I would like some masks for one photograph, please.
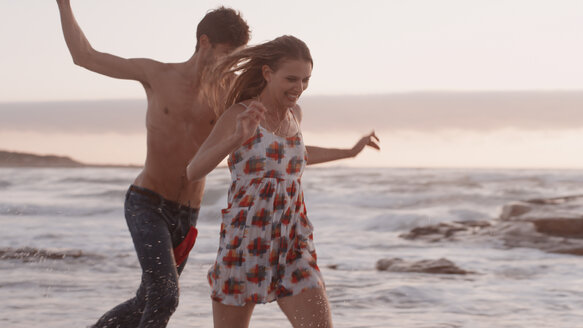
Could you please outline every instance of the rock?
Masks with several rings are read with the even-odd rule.
[[[544,198],[527,200],[526,202],[529,203],[533,204],[546,205],[550,204],[553,205],[563,204],[567,202],[578,201],[579,201],[583,200],[583,195],[570,195],[572,196],[568,196],[549,198]]]
[[[453,241],[458,239],[455,237],[465,234],[473,234],[477,231],[483,228],[488,227],[491,225],[488,221],[464,221],[462,222],[440,223],[438,225],[419,227],[413,229],[408,233],[400,235],[401,238],[412,240],[422,239],[429,242],[437,242],[446,240]]]
[[[583,218],[579,219],[559,218],[553,219],[536,219],[531,221],[535,226],[538,232],[553,236],[557,236],[571,238],[583,238]]]
[[[461,274],[463,275],[473,273],[459,268],[452,262],[444,258],[436,260],[422,260],[414,262],[407,262],[399,258],[393,258],[391,259],[381,259],[377,261],[376,266],[377,270],[381,271],[398,272],[416,272],[421,273],[444,274]]]
[[[577,248],[558,249],[552,252],[562,254],[568,254],[580,256],[583,256],[583,247],[578,248],[576,247]]]
[[[521,202],[513,202],[515,203],[508,204],[503,206],[502,211],[500,215],[500,219],[503,220],[508,220],[522,215],[531,211],[531,207]]]
[[[583,195],[574,195],[572,196],[534,199],[521,202],[515,202],[504,206],[500,215],[500,220],[505,221],[522,221],[531,222],[535,227],[537,232],[553,236],[572,238],[583,238],[583,199]]]

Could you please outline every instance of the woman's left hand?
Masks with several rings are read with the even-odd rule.
[[[371,147],[375,149],[380,150],[380,146],[377,144],[380,143],[380,139],[378,138],[373,130],[371,133],[361,138],[355,145],[351,150],[352,156],[356,156],[367,146]]]

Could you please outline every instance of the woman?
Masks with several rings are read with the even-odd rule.
[[[307,217],[300,180],[304,165],[330,161],[355,156],[367,145],[379,149],[374,132],[364,137],[351,149],[332,149],[304,146],[299,126],[303,114],[296,102],[307,87],[311,74],[313,63],[309,50],[304,42],[292,36],[283,36],[266,43],[244,49],[225,57],[210,76],[215,79],[211,85],[220,86],[227,92],[226,102],[222,104],[220,116],[213,130],[187,167],[188,180],[200,180],[219,164],[227,155],[233,182],[229,191],[228,207],[223,210],[218,257],[208,276],[212,290],[214,327],[247,327],[255,304],[276,301],[294,327],[332,327],[329,304],[325,293],[323,279],[317,265],[311,224]]]

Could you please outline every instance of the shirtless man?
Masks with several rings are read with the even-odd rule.
[[[198,25],[196,50],[190,59],[182,63],[162,63],[151,59],[141,58],[127,59],[94,50],[80,28],[73,15],[69,0],[57,0],[65,40],[75,64],[95,72],[115,78],[135,80],[141,83],[147,95],[146,125],[147,129],[147,154],[144,167],[128,190],[125,200],[125,216],[142,270],[142,280],[135,297],[117,306],[101,317],[94,327],[166,327],[168,320],[178,305],[178,278],[185,265],[187,256],[194,243],[197,233],[195,226],[203,194],[204,182],[187,182],[185,168],[212,129],[217,116],[201,93],[203,71],[218,58],[247,43],[249,39],[249,27],[236,11],[222,7],[208,13]]]

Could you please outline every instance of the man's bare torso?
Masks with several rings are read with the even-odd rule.
[[[204,180],[189,183],[186,178],[185,171],[186,166],[211,131],[215,121],[215,115],[212,109],[200,99],[198,87],[192,84],[192,79],[187,76],[182,64],[165,64],[157,62],[151,62],[149,85],[143,84],[147,94],[148,106],[146,115],[147,137],[147,154],[144,167],[142,171],[135,180],[134,184],[153,190],[160,194],[167,199],[196,208],[200,207],[202,200],[204,188]]]
[[[167,64],[145,58],[125,58],[95,50],[88,41],[74,17],[69,0],[57,0],[64,37],[74,63],[91,71],[114,78],[141,82],[146,92],[148,102],[146,118],[147,132],[147,153],[144,168],[135,180],[135,184],[152,190],[171,200],[193,207],[200,207],[204,188],[204,180],[188,183],[186,176],[186,166],[209,134],[214,124],[215,114],[200,97],[201,70],[206,69],[215,62],[217,58],[233,51],[235,46],[225,43],[212,44],[208,36],[204,33],[197,37],[196,51],[185,63]],[[240,27],[246,27],[244,21]]]

